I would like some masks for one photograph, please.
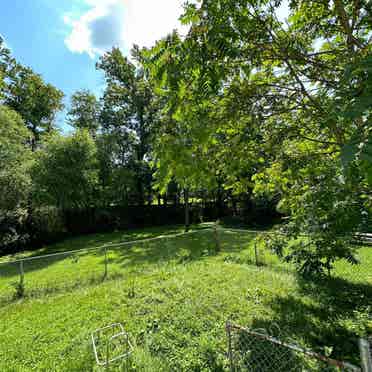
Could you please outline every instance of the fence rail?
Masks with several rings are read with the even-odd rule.
[[[162,235],[151,238],[134,240],[117,243],[113,243],[107,244],[101,246],[89,248],[85,248],[77,250],[66,251],[43,255],[38,256],[26,257],[15,260],[0,262],[0,266],[9,264],[13,264],[35,260],[43,259],[60,256],[77,254],[80,253],[87,253],[93,251],[98,251],[110,248],[122,247],[140,243],[144,243],[163,239],[172,238],[193,234],[198,232],[207,230],[212,228],[208,227],[192,231],[175,234]]]
[[[258,237],[275,236],[282,233],[279,231],[269,231],[227,228],[223,227],[218,224],[214,224],[206,227],[195,230],[173,234],[167,234],[145,239],[139,239],[107,244],[90,248],[86,248],[53,253],[37,256],[23,257],[10,261],[0,262],[0,301],[3,294],[1,287],[5,279],[1,280],[3,275],[13,279],[12,286],[15,287],[17,296],[21,296],[25,293],[25,289],[29,284],[26,280],[30,271],[36,272],[40,268],[48,266],[52,263],[69,258],[76,263],[80,260],[85,260],[84,255],[89,254],[98,258],[94,262],[95,278],[107,278],[110,270],[111,259],[110,256],[111,252],[117,248],[121,248],[133,246],[137,244],[150,244],[154,242],[196,234],[206,231],[212,232],[210,239],[214,241],[216,253],[222,251],[231,243],[226,238],[226,234],[232,233],[236,234],[236,244],[249,246],[245,256],[229,255],[225,257],[226,262],[230,262],[253,264],[257,266],[281,266],[281,269],[292,271],[294,268],[287,264],[279,264],[278,258],[271,252],[261,247]],[[80,265],[76,264],[74,269],[78,271]],[[16,275],[19,278],[17,282],[13,282]],[[40,277],[41,282],[45,281]],[[9,291],[9,284],[6,289]]]
[[[157,236],[152,238],[133,240],[123,242],[106,244],[101,246],[76,250],[66,251],[53,253],[44,255],[20,258],[15,260],[0,262],[0,267],[4,265],[20,263],[21,261],[25,262],[35,260],[43,259],[60,256],[82,253],[87,253],[93,251],[97,251],[111,248],[129,246],[135,244],[155,241],[163,239],[172,238],[193,234],[203,231],[212,229],[215,227],[210,226],[202,228],[196,230],[174,234],[169,234]],[[261,235],[273,236],[278,235],[286,236],[286,233],[276,230],[272,231],[245,229],[229,228],[219,226],[218,231],[224,231],[240,233],[252,234],[256,236]],[[348,235],[340,235],[339,238],[358,239],[358,241],[363,242],[364,235],[369,236],[369,234],[357,234],[351,237]],[[297,237],[310,237],[306,234],[298,234]]]

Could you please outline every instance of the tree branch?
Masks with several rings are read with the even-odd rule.
[[[351,51],[354,51],[354,46],[356,46],[360,48],[363,48],[363,43],[353,35],[353,30],[349,22],[348,16],[343,5],[342,0],[334,0],[335,8],[336,13],[339,19],[341,25],[347,37],[347,42],[348,46]]]

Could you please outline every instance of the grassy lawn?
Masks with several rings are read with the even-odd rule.
[[[319,282],[302,281],[294,275],[292,268],[281,263],[272,255],[259,249],[259,259],[264,265],[256,267],[253,241],[254,235],[250,233],[224,230],[220,232],[221,252],[216,252],[213,230],[203,230],[187,235],[111,248],[108,252],[108,277],[103,281],[105,255],[103,250],[31,261],[24,263],[26,298],[18,301],[13,298],[15,291],[13,284],[19,280],[18,265],[0,265],[0,371],[85,371],[98,370],[95,363],[89,334],[94,330],[115,322],[121,322],[130,335],[135,351],[126,369],[136,371],[227,371],[225,324],[227,319],[251,328],[270,328],[275,323],[282,333],[302,345],[337,359],[359,364],[357,341],[359,335],[372,334],[371,308],[372,300],[372,248],[360,248],[359,253],[362,264],[354,268],[342,262],[338,264],[333,277]],[[181,226],[120,233],[92,235],[65,241],[32,253],[34,255],[85,248],[182,232]],[[119,370],[125,366],[117,364],[111,370]]]

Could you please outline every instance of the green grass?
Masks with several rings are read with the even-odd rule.
[[[187,235],[111,249],[108,254],[108,276],[104,281],[104,251],[81,253],[77,255],[25,262],[25,299],[14,299],[14,284],[18,279],[18,266],[0,265],[0,371],[83,371],[100,370],[95,365],[90,338],[91,331],[115,322],[123,323],[135,346],[134,354],[126,366],[116,363],[111,370],[162,371],[227,371],[225,323],[227,319],[252,328],[272,328],[275,323],[282,333],[302,345],[322,353],[326,351],[334,358],[358,363],[357,337],[372,332],[371,312],[372,294],[372,248],[360,248],[359,253],[362,264],[356,268],[340,261],[333,277],[319,282],[302,281],[294,275],[292,268],[279,262],[276,257],[259,249],[259,262],[263,265],[256,267],[253,241],[254,235],[246,232],[220,231],[222,252],[215,251],[213,230],[203,230]],[[120,233],[92,235],[70,240],[30,253],[24,253],[22,257],[91,247],[181,232],[181,226]]]

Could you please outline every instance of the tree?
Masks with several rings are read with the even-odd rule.
[[[0,99],[1,101],[4,97],[5,90],[6,84],[6,78],[10,78],[8,77],[11,76],[13,68],[14,68],[15,62],[11,55],[10,51],[5,45],[4,39],[0,36]]]
[[[13,74],[9,78],[5,91],[5,96],[4,103],[20,114],[27,128],[31,131],[33,135],[30,142],[31,149],[35,151],[41,140],[43,135],[50,133],[55,129],[54,122],[56,113],[63,108],[62,102],[63,94],[62,92],[50,84],[45,83],[40,75],[36,74],[29,68],[17,65]]]
[[[132,172],[135,178],[137,193],[137,203],[144,204],[146,191],[151,195],[151,170],[149,165],[151,149],[151,137],[156,126],[157,103],[152,87],[148,80],[145,71],[124,57],[118,48],[113,48],[111,52],[105,54],[97,64],[97,68],[105,73],[107,86],[103,98],[103,104],[101,116],[101,122],[104,132],[114,134],[120,143],[126,142],[127,161],[126,165]],[[138,61],[139,57],[138,48],[133,49],[133,58]]]
[[[97,149],[97,154],[99,165],[99,176],[100,186],[102,191],[101,196],[101,204],[107,206],[116,205],[125,206],[130,203],[131,195],[135,194],[135,175],[129,165],[131,161],[132,154],[127,144],[134,142],[133,134],[127,133],[127,136],[122,135],[118,136],[117,133],[108,133],[104,132],[99,134],[96,139]]]
[[[68,123],[77,129],[87,129],[94,138],[99,127],[100,105],[96,98],[94,94],[93,94],[87,90],[82,90],[73,94],[71,100],[71,106],[69,111],[67,115],[68,119]]]
[[[36,152],[36,161],[32,171],[32,175],[34,190],[34,200],[41,205],[54,205],[62,210],[87,208],[93,205],[97,196],[98,178],[98,172],[97,151],[95,143],[87,130],[78,130],[72,135],[66,137],[56,134],[40,149]]]
[[[252,186],[257,195],[262,193],[281,198],[278,207],[290,214],[291,222],[285,227],[290,237],[296,237],[301,233],[307,233],[311,238],[308,244],[301,243],[292,245],[285,259],[295,261],[303,273],[330,270],[334,261],[341,258],[356,262],[348,240],[339,233],[351,235],[363,227],[363,214],[368,213],[370,193],[362,172],[368,168],[367,146],[360,151],[360,144],[369,143],[370,123],[368,114],[370,98],[368,59],[371,52],[370,36],[372,25],[370,19],[371,10],[367,2],[341,1],[327,2],[291,2],[289,19],[285,22],[278,20],[277,13],[281,1],[215,0],[203,0],[199,6],[192,4],[186,6],[183,21],[191,25],[189,34],[182,41],[175,33],[160,41],[152,50],[144,52],[147,66],[161,94],[167,97],[170,117],[173,121],[172,142],[177,144],[178,162],[186,177],[193,177],[196,168],[188,166],[200,149],[207,155],[207,161],[221,166],[203,167],[212,178],[217,174],[224,179],[224,187],[238,192]],[[158,168],[164,175],[170,172],[161,168],[166,167],[170,156],[167,151],[158,151]],[[350,170],[345,172],[341,156],[343,152],[349,160]],[[159,148],[163,149],[170,137],[162,136],[159,140]]]
[[[21,118],[17,113],[5,106],[0,106],[0,248],[8,247],[14,244],[20,243],[26,236],[22,231],[22,226],[27,218],[27,203],[31,187],[30,169],[32,162],[31,150],[26,146],[31,134],[25,126]]]
[[[29,149],[25,146],[31,135],[31,134],[24,125],[21,117],[15,112],[5,106],[0,106],[0,211],[7,212],[16,210],[25,206],[30,187],[30,178],[28,170],[29,170],[31,159]]]

